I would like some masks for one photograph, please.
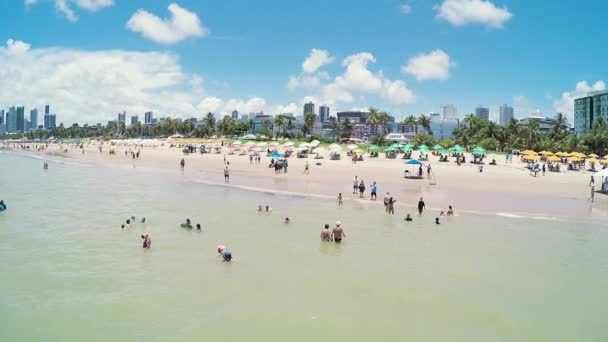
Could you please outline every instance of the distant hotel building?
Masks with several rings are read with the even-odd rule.
[[[575,99],[574,104],[574,125],[576,135],[581,135],[587,132],[600,117],[608,124],[608,90],[603,90],[599,91],[590,92],[586,97]]]
[[[231,114],[232,119],[237,120],[239,119],[239,112],[236,110],[234,110]]]
[[[553,120],[549,118],[545,117],[538,111],[525,118],[519,120],[520,125],[527,125],[529,122],[534,121],[538,123],[539,127],[539,131],[544,132],[546,132],[550,130],[553,123]]]
[[[319,121],[322,123],[324,123],[328,121],[329,119],[330,108],[329,107],[325,105],[321,105],[319,108]]]
[[[479,106],[475,108],[475,117],[479,118],[480,119],[488,121],[489,119],[489,108],[487,107]]]
[[[36,130],[38,127],[38,112],[37,108],[35,108],[30,111],[30,130]]]
[[[499,117],[498,124],[502,126],[507,125],[510,121],[510,120],[514,118],[514,108],[506,104],[504,104],[500,106],[499,111]]]
[[[154,123],[153,116],[153,112],[146,112],[145,115],[145,119],[144,123],[146,124],[150,124]]]
[[[458,118],[457,114],[457,110],[455,106],[452,104],[448,104],[443,107],[443,119],[448,120],[455,120]]]
[[[118,113],[118,118],[117,120],[118,124],[126,124],[126,112],[122,112],[124,113]]]
[[[339,112],[335,115],[337,115],[338,122],[341,123],[347,118],[354,124],[358,124],[360,123],[364,124],[367,123],[368,112],[354,111],[346,111],[344,112]]]
[[[305,104],[304,103],[303,114],[304,115],[306,115],[308,113],[315,113],[315,107],[314,103],[310,102]]]
[[[454,129],[455,129],[459,126],[459,122],[455,115],[449,115],[447,119],[444,114],[443,119],[439,113],[429,113],[430,123],[430,134],[437,140],[445,138],[452,138]],[[446,108],[444,107],[444,113]],[[421,132],[419,127],[419,132]]]
[[[133,115],[135,116],[131,116],[130,122],[131,126],[132,126],[136,125],[139,121],[139,119],[137,115]]]

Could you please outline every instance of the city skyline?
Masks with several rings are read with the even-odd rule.
[[[240,113],[299,113],[305,103],[312,100],[317,107],[325,103],[334,112],[366,108],[372,106],[397,116],[441,111],[445,104],[455,104],[460,118],[482,103],[489,107],[489,118],[497,122],[500,104],[511,104],[516,118],[523,118],[538,109],[549,118],[561,111],[573,122],[573,99],[605,87],[606,73],[598,73],[603,63],[593,55],[600,46],[589,40],[577,39],[576,33],[534,29],[561,25],[560,19],[566,12],[572,26],[598,22],[608,5],[602,2],[570,12],[568,3],[552,3],[548,6],[528,6],[524,0],[439,0],[437,4],[408,2],[408,13],[402,11],[403,2],[391,1],[382,3],[334,1],[330,3],[314,0],[305,5],[267,0],[259,7],[243,1],[229,9],[218,1],[200,2],[191,0],[132,3],[112,1],[94,1],[86,6],[80,1],[65,1],[66,6],[54,6],[58,1],[15,0],[6,4],[0,18],[12,24],[0,28],[0,62],[11,72],[1,78],[0,108],[6,109],[17,104],[40,108],[50,102],[63,121],[93,124],[120,110],[132,115],[141,115],[147,111],[185,118],[213,111],[219,118],[236,110]],[[292,23],[295,17],[308,14],[330,19],[331,26],[302,28]],[[362,25],[349,19],[353,16],[373,16],[382,19],[382,25]],[[184,15],[195,19],[182,26],[174,24],[184,20]],[[600,35],[607,30],[598,25],[594,31]],[[425,31],[425,40],[413,33]],[[158,19],[152,27],[146,18]],[[559,45],[544,43],[559,40]]]

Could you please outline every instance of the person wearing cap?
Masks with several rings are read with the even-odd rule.
[[[337,243],[341,243],[342,239],[346,236],[342,227],[341,226],[341,222],[337,220],[336,225],[333,229],[331,235],[331,239]]]
[[[218,255],[221,255],[223,260],[223,262],[230,262],[232,258],[231,252],[227,251],[225,247],[226,246],[220,245],[217,248]]]

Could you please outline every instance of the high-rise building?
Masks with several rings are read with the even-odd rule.
[[[130,123],[131,121],[131,126],[132,126],[136,125],[139,121],[138,116],[136,115],[132,116],[131,115]]]
[[[314,103],[310,102],[304,104],[303,115],[305,115],[308,113],[315,113],[315,107]]]
[[[236,110],[234,110],[231,114],[232,119],[237,120],[239,119],[239,112]]]
[[[24,114],[25,108],[23,107],[17,107],[16,112],[16,131],[21,132],[25,132],[25,112]]]
[[[47,115],[51,114],[50,113],[50,105],[46,104],[48,105],[45,105],[45,110],[44,114]]]
[[[147,124],[152,124],[154,120],[153,119],[153,112],[146,112],[145,115],[145,119],[144,123]]]
[[[56,128],[56,115],[52,114],[45,114],[44,119],[44,128],[47,129],[51,129]]]
[[[499,117],[498,124],[503,126],[508,124],[510,120],[514,118],[514,108],[506,104],[504,104],[499,107]]]
[[[118,117],[117,120],[118,124],[126,124],[126,112],[122,112],[124,113],[118,113]]]
[[[16,118],[16,108],[13,106],[11,106],[6,114],[6,131],[10,133],[15,132],[17,127]]]
[[[487,107],[479,106],[475,108],[475,116],[480,119],[488,121],[489,119],[489,108]]]
[[[4,120],[4,110],[0,110],[0,125],[4,124],[5,123]]]
[[[448,120],[456,120],[457,118],[457,110],[455,106],[456,105],[450,104],[443,106],[443,119]]]
[[[326,105],[321,105],[319,108],[319,121],[322,123],[324,123],[328,121],[329,120],[330,108]]]
[[[590,92],[586,97],[575,99],[574,104],[574,122],[575,132],[577,135],[581,135],[587,132],[599,118],[601,118],[608,123],[608,90],[604,90],[602,91],[598,91]]]
[[[35,108],[30,111],[30,130],[34,130],[37,129],[38,125],[38,112],[37,108]]]

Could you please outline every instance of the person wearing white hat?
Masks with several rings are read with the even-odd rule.
[[[331,238],[331,239],[337,243],[341,243],[342,240],[346,235],[341,225],[341,221],[337,221],[335,226],[332,231]]]

